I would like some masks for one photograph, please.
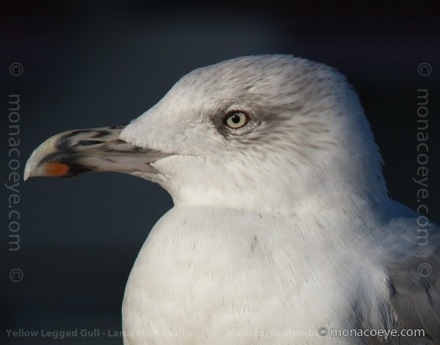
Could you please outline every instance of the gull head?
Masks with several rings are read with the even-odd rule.
[[[263,55],[237,58],[192,71],[176,83],[161,101],[128,125],[69,131],[58,134],[41,144],[28,160],[25,170],[25,178],[36,176],[50,176],[69,177],[91,171],[114,171],[128,173],[160,184],[170,193],[176,205],[218,205],[227,207],[279,211],[287,211],[309,199],[318,199],[328,202],[351,202],[353,197],[378,202],[387,194],[381,171],[381,159],[370,129],[356,94],[341,74],[326,65],[286,55]]]

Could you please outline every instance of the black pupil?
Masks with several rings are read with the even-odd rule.
[[[240,121],[240,116],[238,115],[233,115],[232,117],[232,121],[234,124],[238,124]]]

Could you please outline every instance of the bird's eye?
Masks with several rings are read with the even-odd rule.
[[[225,125],[226,125],[232,129],[238,129],[244,127],[251,119],[251,117],[246,113],[239,111],[234,111],[229,113],[225,116],[223,121]]]

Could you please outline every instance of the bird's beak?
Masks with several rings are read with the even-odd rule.
[[[63,177],[71,177],[90,171],[111,171],[131,174],[136,173],[154,173],[154,168],[149,164],[168,155],[162,152],[151,150],[132,145],[119,138],[124,126],[114,126],[101,128],[69,131],[55,135],[43,142],[32,154],[28,160],[24,172],[24,180],[36,176]]]

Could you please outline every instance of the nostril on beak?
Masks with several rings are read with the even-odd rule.
[[[102,141],[92,140],[81,140],[78,145],[86,146],[90,146],[95,145],[102,144]]]

